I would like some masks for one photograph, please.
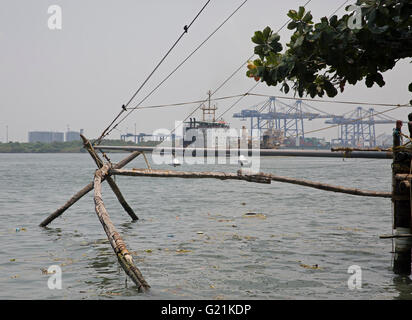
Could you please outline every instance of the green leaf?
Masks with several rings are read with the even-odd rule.
[[[288,14],[287,14],[290,19],[291,17],[291,19],[296,21],[299,20],[298,17],[298,15],[296,11],[294,10],[289,10]]]
[[[290,31],[291,30],[295,29],[297,27],[297,23],[294,21],[293,21],[291,22],[287,25],[287,27]]]
[[[309,11],[308,13],[306,13],[302,20],[303,22],[308,23],[312,22],[312,19],[313,17]]]
[[[290,89],[289,85],[285,82],[284,81],[283,85],[282,89],[283,87],[283,91],[286,95],[288,93]]]
[[[302,6],[300,6],[297,14],[297,18],[300,20],[302,19],[305,12],[305,8]]]
[[[375,82],[381,87],[383,87],[385,85],[385,81],[383,80],[383,76],[379,73],[378,72],[375,76]]]
[[[335,97],[338,93],[337,89],[334,87],[330,81],[325,80],[324,83],[324,87],[326,92],[329,98],[330,97]]]
[[[272,33],[272,29],[268,26],[263,30],[263,37],[265,41],[267,41]]]
[[[257,44],[261,45],[265,44],[265,39],[263,33],[260,31],[256,31],[253,37],[252,38],[252,42],[256,43]]]
[[[295,47],[293,48],[297,47],[301,46],[304,40],[304,36],[302,35],[300,36],[299,36],[295,42],[293,47]]]
[[[408,87],[409,91],[411,91],[412,93],[412,83],[410,83]]]
[[[373,78],[373,76],[369,74],[370,75],[367,75],[365,82],[365,83],[368,88],[372,87],[374,83]]]

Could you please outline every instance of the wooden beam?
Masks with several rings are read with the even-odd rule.
[[[142,169],[123,170],[121,169],[112,169],[109,173],[113,175],[134,176],[147,176],[152,177],[175,178],[208,178],[224,180],[242,180],[252,182],[269,184],[271,183],[270,179],[257,175],[249,175],[245,176],[234,173],[214,172],[196,172],[174,171],[164,170]]]
[[[79,200],[85,195],[93,189],[94,184],[91,182],[74,195],[62,206],[50,215],[43,221],[40,224],[41,227],[45,227],[52,222],[52,221],[60,216],[69,208]],[[118,169],[119,169],[125,166],[139,155],[140,155],[140,151],[135,151],[119,162],[112,167]],[[104,176],[103,181],[106,180]]]
[[[339,186],[332,185],[324,183],[317,182],[301,179],[292,178],[288,177],[278,176],[271,174],[266,174],[262,173],[263,176],[269,178],[273,181],[288,183],[309,187],[331,192],[344,193],[359,196],[373,197],[392,198],[392,192],[381,192],[377,191],[363,190],[355,188],[350,188]]]
[[[139,269],[135,265],[132,256],[128,250],[125,243],[120,235],[116,230],[103,203],[101,191],[101,184],[103,177],[107,176],[109,168],[109,164],[105,164],[102,168],[96,171],[94,179],[94,194],[95,210],[110,243],[117,257],[120,264],[126,273],[138,287],[139,291],[147,291],[150,287],[149,285],[143,277]]]
[[[133,221],[138,220],[138,218],[131,207],[128,204],[122,194],[115,181],[109,176],[107,176],[106,179],[109,185],[116,196],[118,200],[124,209],[129,215],[132,219]],[[103,167],[103,162],[98,155],[90,142],[87,138],[81,134],[82,135],[80,135],[83,141],[84,145],[84,146],[91,156],[99,169]]]
[[[257,174],[248,173],[240,170],[236,173],[212,172],[187,172],[181,171],[159,170],[137,169],[128,170],[120,169],[113,169],[109,172],[114,175],[135,176],[161,177],[188,178],[211,178],[223,180],[241,180],[260,183],[269,183],[273,181],[281,182],[310,187],[323,190],[360,196],[375,197],[391,198],[392,194],[389,192],[383,192],[364,190],[331,185],[323,183],[306,180],[261,173]]]

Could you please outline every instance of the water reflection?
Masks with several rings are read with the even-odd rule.
[[[410,279],[411,271],[411,260],[412,240],[409,238],[396,238],[395,241],[395,250],[393,258],[393,271],[396,275],[393,280],[395,288],[399,292],[399,296],[394,299],[412,299],[412,280]]]
[[[97,276],[86,282],[95,286],[100,289],[105,289],[109,286],[115,281],[117,282],[117,278],[119,275],[118,263],[113,253],[109,247],[102,246],[94,249],[93,256],[88,259],[89,263],[88,263],[87,267],[93,269],[95,275]]]
[[[402,300],[412,300],[412,281],[409,276],[400,275],[395,277],[394,276],[393,282],[396,289],[399,293],[399,295],[393,299]]]

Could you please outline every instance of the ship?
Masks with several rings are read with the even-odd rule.
[[[230,125],[221,118],[216,120],[216,114],[217,106],[211,104],[211,91],[208,91],[208,101],[207,105],[202,104],[201,108],[202,112],[202,120],[198,121],[196,118],[190,118],[189,121],[184,122],[183,129],[183,148],[185,148],[192,144],[196,144],[197,147],[208,148],[207,142],[209,137],[210,131],[214,129],[221,129],[214,131],[214,134],[217,135],[214,147],[218,146],[223,147],[219,144],[224,144],[223,148],[226,148],[226,140],[222,142],[222,139],[218,138],[219,133],[224,134],[225,131],[230,129]]]

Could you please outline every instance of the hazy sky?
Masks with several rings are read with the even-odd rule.
[[[27,141],[28,131],[39,130],[66,131],[68,126],[73,130],[84,129],[87,137],[96,138],[120,110],[120,106],[128,100],[181,33],[184,25],[188,24],[204,4],[206,0],[153,0],[149,1],[129,0],[110,1],[101,0],[2,0],[0,14],[0,141],[5,142],[7,125],[10,141]],[[277,29],[288,20],[286,13],[292,8],[297,9],[305,0],[276,1],[272,0],[249,0],[231,20],[143,105],[163,104],[204,99],[209,89],[214,90],[253,53],[254,46],[250,39],[254,32],[267,26]],[[136,102],[148,92],[219,25],[244,0],[212,0],[208,6],[137,98]],[[337,100],[362,101],[380,103],[407,103],[411,97],[406,89],[411,78],[412,64],[402,60],[394,69],[383,75],[387,86],[368,88],[362,83],[355,86],[347,86],[344,93],[337,96]],[[172,128],[175,120],[181,120],[198,105],[136,111],[108,138],[119,138],[120,133],[134,132],[135,123],[139,132],[150,132],[159,128]],[[245,76],[246,66],[223,88],[217,93],[216,97],[244,93],[252,87],[255,81]],[[331,15],[345,0],[313,0],[308,6],[315,18]],[[62,10],[62,30],[52,30],[48,29],[48,8],[52,5],[59,5]],[[247,97],[225,116],[235,128],[244,123],[232,118],[232,114],[263,100],[257,97]],[[317,108],[336,114],[347,112],[357,106],[320,103],[309,103]],[[284,96],[278,88],[268,87],[262,83],[253,92]],[[389,115],[406,120],[408,112],[407,108],[394,111]],[[327,126],[320,120],[305,123],[307,130]],[[229,100],[218,103],[218,114],[224,111],[234,101]],[[337,128],[315,134],[315,136],[336,136]],[[377,126],[377,133],[391,133],[391,125]],[[281,33],[282,43],[286,43],[291,33],[285,27]],[[343,7],[337,14],[341,16],[345,12]],[[386,108],[376,107],[379,111]]]

